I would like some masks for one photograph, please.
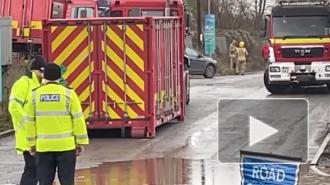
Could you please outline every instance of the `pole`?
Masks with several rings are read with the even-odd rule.
[[[202,50],[201,36],[202,32],[202,27],[201,12],[201,4],[200,0],[197,0],[197,25],[198,29],[197,27],[198,37],[198,49],[201,50]]]
[[[211,0],[208,0],[208,13],[210,16],[211,12]]]
[[[170,0],[166,0],[165,14],[166,17],[170,16]]]

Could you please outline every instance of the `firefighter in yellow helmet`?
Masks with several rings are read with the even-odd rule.
[[[28,72],[18,80],[14,84],[11,90],[9,105],[8,109],[12,119],[13,127],[15,131],[16,149],[19,154],[23,154],[25,163],[24,171],[21,177],[20,185],[36,185],[37,183],[36,167],[35,162],[35,157],[31,156],[29,152],[29,148],[26,141],[26,133],[23,119],[26,112],[27,106],[27,98],[29,93],[33,89],[38,87],[43,77],[43,72],[45,64],[45,60],[40,56],[37,56],[32,59],[32,63],[29,72]]]
[[[27,137],[27,143],[32,148],[31,153],[32,155],[36,155],[37,165],[37,174],[40,185],[52,185],[57,171],[58,173],[59,180],[61,185],[74,185],[74,179],[76,159],[83,151],[83,145],[87,145],[89,142],[85,121],[82,111],[81,105],[77,95],[74,91],[59,84],[59,80],[61,77],[61,71],[58,65],[52,63],[46,65],[44,73],[45,83],[38,88],[33,90],[29,97],[28,107],[26,119]]]
[[[245,47],[245,43],[241,41],[239,44],[239,48],[237,50],[237,61],[236,74],[239,74],[244,75],[245,73],[246,66],[247,64],[247,60],[248,52],[246,48]]]
[[[230,65],[230,69],[234,71],[236,71],[237,63],[237,57],[236,53],[238,48],[237,47],[237,41],[235,40],[234,39],[230,45],[229,44],[229,49]]]

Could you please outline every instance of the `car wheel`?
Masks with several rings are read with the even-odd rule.
[[[209,63],[206,67],[204,74],[204,77],[207,78],[213,78],[215,76],[216,70],[214,65],[210,64]]]

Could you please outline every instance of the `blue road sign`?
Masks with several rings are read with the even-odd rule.
[[[210,55],[214,53],[216,48],[215,37],[215,15],[214,15],[208,14],[210,15],[205,15],[205,19],[204,36],[204,51],[206,55]]]
[[[297,164],[290,164],[256,157],[246,156],[242,158],[241,170],[242,178],[242,185],[297,185],[298,181],[299,165]]]

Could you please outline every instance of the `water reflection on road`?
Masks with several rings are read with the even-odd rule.
[[[217,161],[199,160],[188,160],[168,158],[163,158],[161,159],[151,159],[121,162],[105,163],[93,168],[77,170],[76,175],[76,184],[79,185],[168,185],[181,184],[204,185],[220,185],[231,185],[240,184],[240,174],[239,165],[229,164],[221,164]]]

